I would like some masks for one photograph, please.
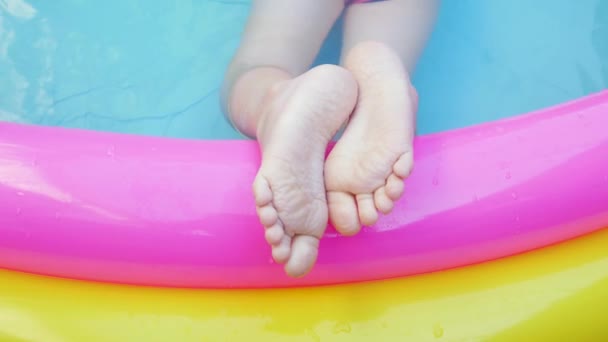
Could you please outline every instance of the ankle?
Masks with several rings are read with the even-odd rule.
[[[262,109],[264,101],[276,91],[281,83],[293,77],[290,74],[281,69],[273,67],[257,67],[242,74],[235,83],[230,97],[228,101],[228,114],[231,121],[240,132],[252,138],[256,138],[259,127],[263,122]]]

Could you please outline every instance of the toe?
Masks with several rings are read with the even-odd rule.
[[[278,216],[277,212],[273,206],[269,205],[265,205],[267,206],[259,207],[258,206],[257,211],[259,219],[262,225],[266,227],[270,227],[274,225],[277,221],[278,220]]]
[[[403,180],[396,175],[392,173],[388,178],[385,187],[385,193],[392,201],[396,201],[402,196],[404,188],[404,184]]]
[[[413,166],[413,155],[411,152],[407,152],[402,154],[396,162],[393,167],[393,172],[399,177],[403,179],[407,177],[411,173]]]
[[[343,235],[350,236],[355,234],[359,231],[361,227],[358,216],[357,205],[355,199],[351,194],[340,192],[328,192],[327,196],[330,221],[336,230]]]
[[[392,200],[388,197],[385,191],[385,187],[380,187],[374,194],[374,198],[375,204],[377,209],[384,214],[386,214],[390,213],[393,208],[394,204]]]
[[[265,177],[260,174],[258,174],[255,179],[253,185],[253,191],[255,199],[256,204],[259,208],[267,205],[272,201],[272,192],[269,184]]]
[[[291,238],[287,235],[283,235],[282,239],[279,244],[272,247],[272,256],[276,263],[282,264],[286,262],[290,258],[291,250]]]
[[[285,270],[288,275],[292,277],[301,277],[307,274],[312,268],[316,261],[318,253],[319,244],[319,240],[317,237],[306,235],[296,235],[293,239],[291,255],[285,266]]]
[[[277,223],[273,225],[265,230],[265,238],[268,244],[272,246],[277,246],[282,240],[285,234],[284,235],[284,230],[280,222],[275,222]]]
[[[360,220],[363,225],[370,226],[376,223],[378,219],[378,213],[376,209],[373,196],[370,194],[357,194],[357,199],[359,215]]]

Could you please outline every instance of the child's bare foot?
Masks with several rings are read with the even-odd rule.
[[[409,175],[413,165],[413,154],[412,147],[417,99],[406,72],[398,56],[390,49],[381,43],[365,42],[354,47],[346,58],[345,65],[355,76],[359,87],[359,96],[355,111],[343,135],[330,154],[325,165],[325,178],[330,219],[335,228],[344,235],[352,235],[357,233],[362,225],[372,225],[378,220],[378,211],[386,214],[392,210],[394,201],[401,197],[404,188],[403,179]]]
[[[316,261],[318,252],[319,240],[326,228],[328,221],[328,212],[323,174],[326,147],[328,143],[353,110],[357,95],[357,84],[350,72],[338,66],[325,65],[313,69],[297,78],[279,84],[272,89],[262,105],[260,122],[258,126],[257,138],[262,149],[262,163],[253,185],[254,194],[260,220],[266,229],[265,235],[267,241],[272,247],[273,258],[279,263],[286,263],[285,269],[288,274],[295,277],[305,275],[312,267]]]

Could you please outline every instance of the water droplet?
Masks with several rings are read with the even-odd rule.
[[[333,327],[333,331],[335,334],[344,333],[350,333],[352,329],[350,324],[346,322],[339,322]]]
[[[21,208],[17,208],[16,210],[16,214],[17,216],[21,215],[22,211],[22,209]]]
[[[60,214],[58,213],[60,212],[55,212],[55,216],[54,214],[55,219],[59,219]]]
[[[438,176],[434,176],[432,182],[433,185],[436,186],[440,183],[439,182]]]
[[[18,193],[17,191],[17,195],[20,196],[24,196],[25,195],[24,192],[19,191]]]
[[[106,153],[109,157],[114,158],[115,156],[115,147],[113,146],[111,146],[107,151]]]
[[[509,172],[508,171],[505,175],[505,179],[511,179],[511,173]]]
[[[443,337],[444,333],[444,329],[443,328],[439,323],[436,323],[433,327],[433,334],[435,338],[439,338]]]
[[[516,192],[513,192],[511,195],[511,197],[515,200],[519,199],[518,198],[518,196]]]

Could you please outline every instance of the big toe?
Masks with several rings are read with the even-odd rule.
[[[336,230],[343,235],[350,236],[357,234],[361,228],[361,226],[358,215],[357,204],[354,196],[348,193],[335,191],[331,191],[327,193],[330,221]]]
[[[297,235],[292,239],[291,254],[285,266],[285,270],[288,275],[292,277],[301,277],[307,274],[311,270],[317,259],[319,246],[319,238],[309,235]]]

